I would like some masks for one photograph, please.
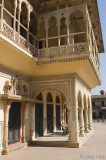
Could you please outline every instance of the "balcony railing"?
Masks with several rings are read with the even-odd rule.
[[[48,57],[61,56],[71,54],[76,54],[83,53],[87,51],[87,43],[85,42],[81,43],[71,44],[69,46],[67,45],[62,45],[58,47],[59,46],[55,47],[52,47],[40,49],[39,48],[38,55],[39,58]]]
[[[32,34],[29,30],[26,30],[28,29],[16,19],[16,17],[15,17],[5,8],[0,3],[0,32],[4,35],[9,39],[16,43],[17,44],[22,48],[29,52],[31,55],[37,57],[37,50],[36,43],[37,45],[37,40],[36,36]],[[22,28],[26,33],[26,35],[23,36],[21,35],[20,31],[18,32],[16,28],[17,28],[18,24],[20,25],[20,29]],[[7,20],[4,19],[6,18],[2,16],[5,14],[8,15],[9,19],[11,19],[11,25],[6,22]],[[13,26],[12,22],[15,18],[15,28],[13,27],[11,26]],[[30,39],[25,38],[24,37],[26,36],[26,38],[28,33],[28,36],[29,34]],[[30,40],[31,38],[31,41],[34,43],[30,43]]]
[[[17,33],[16,30],[14,34],[14,29],[11,27],[3,20],[2,22],[3,26],[1,31],[5,36],[19,45],[23,48],[27,50],[31,55],[36,56],[37,56],[37,48],[34,48],[36,47],[32,44],[27,42],[27,41],[24,37],[19,34],[18,35],[18,31]]]

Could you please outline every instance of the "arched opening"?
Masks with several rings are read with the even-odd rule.
[[[20,22],[20,32],[21,36],[25,38],[26,40],[27,36],[27,24],[28,18],[27,17],[28,13],[27,15],[28,11],[28,10],[26,5],[23,1],[21,5],[21,9]],[[25,28],[26,28],[26,29],[25,30]]]
[[[9,26],[13,27],[13,18],[12,15],[14,15],[14,0],[9,0],[9,2],[7,0],[4,0],[4,7],[6,10],[4,10],[4,12],[3,12],[3,18],[5,21]],[[10,12],[8,13],[8,12]],[[9,13],[11,13],[9,14]],[[11,15],[10,15],[11,14]]]
[[[61,35],[60,40],[60,45],[66,45],[67,43],[67,29],[65,21],[66,21],[66,18],[62,17],[60,21],[60,25],[61,23],[60,28],[60,37]]]
[[[58,95],[56,97],[56,130],[60,130],[61,128],[61,124],[60,126],[61,122],[61,112],[60,99]]]
[[[48,27],[49,25],[48,32],[48,47],[53,47],[58,46],[58,38],[56,38],[58,35],[57,20],[55,17],[51,17],[48,22]]]
[[[39,40],[40,38],[39,43],[39,49],[46,48],[46,35],[45,22],[42,20],[39,26]]]
[[[47,102],[51,102],[52,104],[53,101],[51,93],[49,92],[47,96]]]
[[[78,10],[78,11],[73,12],[70,16],[70,20],[69,18],[70,22],[69,28],[70,38],[70,44],[74,44],[79,43],[86,42],[86,24],[84,20],[85,16],[84,18],[84,13],[83,12]]]
[[[30,17],[29,30],[29,42],[37,48],[37,42],[35,38],[35,37],[37,34],[37,21],[33,12],[31,12]]]
[[[47,131],[48,133],[52,133],[53,131],[53,103],[52,94],[49,92],[47,95]]]
[[[8,143],[9,145],[12,144],[19,142],[20,142],[20,136],[21,138],[20,134],[21,122],[21,103],[15,102],[14,101],[11,105],[11,107],[9,111],[9,115],[8,128]]]
[[[36,98],[36,100],[39,102],[36,102],[35,107],[35,137],[43,136],[43,100],[42,93],[40,93]]]

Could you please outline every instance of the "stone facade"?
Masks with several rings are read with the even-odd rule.
[[[50,133],[57,132],[62,129],[60,124],[68,124],[68,131],[69,135],[67,140],[69,144],[75,147],[80,145],[80,138],[83,137],[83,139],[90,135],[93,130],[92,119],[91,89],[101,83],[100,73],[99,52],[103,52],[104,49],[102,40],[100,24],[96,2],[93,5],[95,4],[96,9],[92,15],[91,11],[87,8],[92,8],[92,2],[82,1],[74,2],[73,0],[65,1],[58,1],[51,0],[51,3],[47,0],[46,4],[42,1],[37,3],[35,7],[35,1],[19,0],[11,0],[9,4],[6,0],[0,0],[0,68],[0,151],[4,154],[16,149],[26,146],[28,141],[34,141],[39,136],[46,136]],[[94,14],[98,20],[98,26],[96,21],[94,18],[93,20]]]

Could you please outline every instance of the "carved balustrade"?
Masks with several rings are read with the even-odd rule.
[[[36,36],[35,36],[24,26],[16,19],[16,26],[17,27],[13,28],[13,24],[8,23],[10,24],[8,24],[3,16],[4,13],[5,15],[5,12],[12,21],[15,17],[5,8],[0,3],[0,12],[1,10],[0,15],[0,32],[9,39],[11,40],[17,44],[24,49],[28,51],[31,55],[36,56],[37,56],[37,40]],[[20,24],[20,29],[23,29],[25,34],[26,31],[26,37],[25,35],[21,35],[20,31],[17,31],[18,23]],[[29,35],[29,41],[27,38],[27,32]]]

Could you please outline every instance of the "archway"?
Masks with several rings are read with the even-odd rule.
[[[41,93],[36,97],[37,103],[35,105],[35,137],[43,136],[43,100],[42,93]]]
[[[49,20],[48,23],[49,28],[48,29],[48,47],[54,47],[58,46],[58,37],[57,39],[58,34],[57,21],[57,19],[56,18],[52,16]]]
[[[84,18],[84,13],[82,11],[78,10],[74,12],[70,15],[70,20],[69,18],[70,22],[69,28],[70,38],[70,44],[72,44],[86,42],[86,24],[84,20],[85,16]]]
[[[28,10],[26,5],[23,1],[21,5],[21,9],[20,22],[20,32],[21,36],[25,38],[26,40],[27,36],[27,23],[28,19],[27,16]],[[25,28],[26,28],[26,29],[25,30]]]
[[[9,115],[8,128],[8,142],[9,146],[11,144],[13,144],[20,141],[20,135],[21,121],[21,103],[17,102],[13,102],[11,105],[11,107],[9,111]]]

